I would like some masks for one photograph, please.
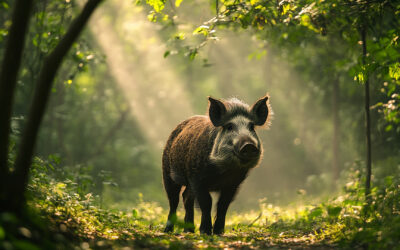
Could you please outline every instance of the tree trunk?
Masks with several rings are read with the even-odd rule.
[[[35,144],[40,125],[47,105],[52,85],[52,83],[61,64],[63,59],[83,29],[93,12],[102,0],[89,0],[84,7],[82,11],[79,15],[73,22],[64,36],[56,47],[45,60],[43,66],[36,83],[36,87],[34,96],[29,113],[27,123],[22,136],[20,145],[15,164],[15,170],[10,188],[9,190],[13,190],[13,194],[9,196],[9,208],[15,211],[20,211],[25,202],[25,192],[28,181],[28,176]]]
[[[336,186],[336,181],[338,180],[340,172],[339,164],[340,160],[339,158],[340,130],[339,109],[339,92],[340,94],[339,85],[339,81],[334,79],[333,83],[332,104],[333,126],[333,132],[332,151],[333,155],[332,162],[332,181],[333,179],[332,185],[334,189]]]
[[[366,172],[365,193],[365,197],[368,204],[370,199],[369,197],[370,193],[371,181],[371,171],[372,173],[371,164],[371,143],[370,120],[370,104],[369,77],[368,73],[364,73],[365,81],[364,87],[365,93],[365,110],[366,142]],[[362,62],[365,67],[366,64],[367,51],[366,36],[366,27],[365,23],[361,29],[362,51]]]
[[[13,11],[12,18],[12,23],[6,45],[0,74],[0,207],[3,207],[1,203],[4,201],[5,194],[7,186],[7,181],[9,180],[8,155],[9,140],[11,116],[12,114],[12,106],[17,79],[18,72],[20,67],[26,32],[29,22],[33,1],[31,0],[16,0]]]

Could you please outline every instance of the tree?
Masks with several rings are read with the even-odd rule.
[[[29,21],[31,8],[32,8],[33,1],[16,1],[12,18],[12,25],[9,34],[0,74],[0,200],[7,200],[6,188],[8,184],[10,172],[8,166],[8,151],[11,115],[12,105],[19,67],[20,67],[20,62],[22,55],[26,31]],[[5,206],[0,203],[0,207]]]
[[[21,39],[19,46],[13,45],[18,39],[24,36],[21,32],[21,28],[24,34],[30,16],[23,15],[27,19],[22,22],[13,22],[10,31],[10,37],[3,62],[1,77],[0,88],[3,94],[9,96],[7,110],[1,120],[2,126],[7,130],[1,142],[1,146],[0,158],[2,161],[0,166],[1,174],[4,174],[3,180],[9,180],[3,182],[0,191],[0,209],[4,211],[17,211],[21,212],[25,201],[25,191],[28,180],[29,170],[36,140],[39,129],[48,101],[52,84],[53,81],[64,57],[85,26],[90,17],[102,0],[88,0],[82,11],[73,22],[66,33],[51,53],[46,58],[37,80],[35,92],[30,109],[26,126],[24,130],[14,166],[14,171],[10,172],[7,163],[3,163],[7,157],[8,143],[12,100],[16,83],[16,77],[12,77],[8,79],[3,76],[8,74],[6,65],[13,61],[10,57],[14,54],[8,51],[13,51],[19,58],[22,53],[24,39]],[[25,1],[17,0],[13,12],[13,20],[17,20],[20,16],[22,11],[28,14],[32,5],[25,5]],[[16,76],[21,61],[17,61],[12,68],[15,76]],[[11,36],[14,33],[18,35]]]

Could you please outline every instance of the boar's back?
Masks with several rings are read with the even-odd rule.
[[[215,128],[212,124],[208,116],[194,116],[180,123],[172,132],[167,142],[163,155],[163,164],[164,172],[169,173],[170,177],[178,184],[186,186],[189,178],[202,178],[209,163],[209,157],[216,134]]]

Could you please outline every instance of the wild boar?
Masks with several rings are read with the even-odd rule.
[[[249,171],[258,165],[262,156],[262,144],[256,133],[255,128],[269,125],[269,119],[271,111],[269,101],[269,95],[260,98],[252,107],[237,99],[220,100],[209,97],[208,116],[194,116],[180,123],[172,132],[166,144],[162,157],[163,179],[164,186],[168,197],[170,208],[165,232],[173,231],[176,220],[176,212],[182,187],[184,186],[183,199],[185,211],[185,232],[194,232],[194,203],[196,199],[202,212],[201,218],[200,233],[211,234],[224,234],[225,220],[228,207],[234,198],[240,185],[247,176]],[[212,228],[211,216],[212,200],[210,195],[212,191],[219,192],[215,222]]]

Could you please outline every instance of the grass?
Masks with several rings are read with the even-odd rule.
[[[99,205],[99,198],[85,192],[71,179],[58,180],[47,173],[49,167],[47,163],[36,158],[29,188],[29,200],[25,214],[21,218],[9,213],[0,214],[0,249],[132,249],[195,249],[199,248],[214,249],[261,249],[268,248],[317,249],[342,248],[399,249],[400,237],[400,203],[399,180],[394,177],[387,177],[379,190],[376,186],[372,191],[370,206],[365,206],[359,180],[353,176],[346,186],[341,196],[335,197],[326,202],[313,205],[302,205],[286,208],[267,204],[265,200],[261,200],[258,210],[241,213],[228,212],[226,232],[223,236],[214,236],[200,235],[196,224],[197,233],[183,233],[183,221],[178,221],[174,233],[164,233],[163,230],[168,212],[155,202],[147,202],[140,196],[139,202],[129,211],[122,211],[114,209],[102,209]],[[183,211],[179,210],[177,218],[183,219]],[[199,224],[199,216],[195,220]]]

